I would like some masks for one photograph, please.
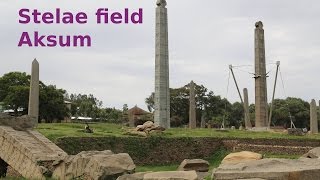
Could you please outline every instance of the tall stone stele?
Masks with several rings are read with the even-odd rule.
[[[316,102],[314,99],[311,101],[310,108],[310,133],[313,134],[317,134],[318,132],[318,124],[317,111],[317,107]]]
[[[168,40],[168,24],[167,11],[166,4],[167,6],[166,0],[157,0],[156,17],[156,31],[155,66],[155,109],[154,120],[155,124],[167,129],[170,128],[170,101],[169,80],[169,63]]]
[[[189,87],[190,89],[189,104],[190,102],[189,107],[189,126],[191,129],[195,129],[196,127],[196,110],[195,93],[195,85],[193,81],[191,81]]]
[[[245,88],[243,89],[244,97],[244,106],[245,122],[245,128],[247,129],[251,129],[252,127],[251,121],[250,118],[249,105],[248,92],[247,88]]]
[[[263,27],[263,23],[260,21],[255,24],[256,29],[255,30],[255,84],[255,127],[258,128],[264,128],[268,127],[268,111],[267,90],[267,84],[266,77],[267,79],[266,69],[265,48],[264,31]]]
[[[39,110],[39,64],[37,60],[36,59],[32,62],[31,77],[30,85],[29,102],[28,111],[28,115],[36,118],[36,122],[38,122]]]

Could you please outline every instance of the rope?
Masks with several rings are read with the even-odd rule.
[[[225,96],[227,100],[229,90],[230,80],[231,76],[231,72],[229,69],[228,81],[227,85],[226,96]],[[225,127],[225,122],[227,107],[227,101],[225,103],[225,110],[223,118],[222,127],[220,128],[224,129]]]
[[[290,110],[289,104],[287,102],[286,105],[288,109],[289,116],[291,124],[291,128],[297,129],[296,128],[296,127],[294,123],[293,122],[292,116]],[[285,97],[288,97],[286,92],[283,79],[282,74],[279,66],[279,73],[281,78],[282,86]]]
[[[252,73],[248,71],[240,69],[239,67],[235,67],[234,69],[236,69],[240,71],[245,72],[252,75],[255,75],[255,73]],[[233,67],[234,67],[234,66],[233,65]]]

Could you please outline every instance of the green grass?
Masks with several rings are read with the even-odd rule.
[[[91,124],[90,127],[94,130],[94,134],[90,134],[81,132],[84,128],[85,124],[67,123],[58,123],[53,124],[39,124],[37,130],[51,140],[55,140],[61,137],[103,137],[110,136],[123,137],[127,137],[124,134],[126,127],[123,127],[120,125],[104,123]],[[293,139],[320,139],[320,135],[293,136],[290,136],[284,133],[278,132],[262,132],[244,131],[234,130],[224,131],[220,131],[213,129],[199,129],[177,128],[173,128],[165,131],[163,137],[207,137],[230,138],[251,138],[255,139],[264,138],[272,139],[276,138]]]
[[[280,154],[264,154],[264,158],[274,158],[289,159],[297,159],[301,157],[301,155],[294,155]]]
[[[91,124],[89,125],[91,129],[95,132],[91,134],[82,132],[83,129],[84,131],[85,124],[75,123],[62,123],[44,124],[44,123],[38,125],[37,130],[42,134],[51,140],[56,140],[57,138],[66,137],[97,137],[114,136],[118,137],[120,136],[124,136],[123,133],[122,126],[114,124],[99,123],[95,124]]]
[[[212,179],[210,178],[213,169],[218,167],[225,156],[231,152],[226,151],[226,150],[222,148],[218,150],[210,157],[211,158],[205,159],[208,161],[210,165],[209,170],[209,174],[207,178],[205,179]],[[154,172],[163,171],[176,171],[179,165],[175,164],[173,165],[167,165],[149,166],[139,166],[136,168],[136,172],[146,172],[150,171]]]
[[[151,172],[164,171],[176,171],[179,165],[161,165],[155,166],[157,165],[152,166],[151,165],[147,166],[139,166],[136,168],[136,172],[146,172],[153,171]]]

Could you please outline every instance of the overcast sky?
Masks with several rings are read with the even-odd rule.
[[[46,84],[53,84],[60,88],[66,89],[69,93],[92,93],[99,99],[103,101],[103,106],[121,108],[126,102],[130,107],[136,105],[146,109],[144,99],[154,91],[154,83],[155,5],[156,0],[79,0],[75,1],[67,0],[46,1],[42,0],[0,0],[1,29],[0,40],[0,76],[10,71],[22,71],[30,73],[32,59],[37,58],[40,63],[40,79]],[[233,81],[230,81],[229,94],[226,93],[228,78],[228,65],[254,65],[254,29],[255,22],[261,20],[264,24],[266,43],[267,70],[271,73],[268,82],[269,99],[270,100],[275,71],[274,61],[281,61],[281,69],[286,93],[284,93],[280,80],[276,97],[281,98],[288,96],[300,97],[308,101],[314,98],[319,100],[320,90],[319,80],[320,70],[320,1],[316,0],[303,1],[299,0],[201,0],[194,1],[177,0],[168,0],[170,65],[170,86],[174,88],[181,87],[192,80],[207,87],[217,95],[228,98],[232,102],[239,100]],[[37,9],[41,11],[54,11],[56,7],[68,11],[77,12],[82,11],[87,13],[89,17],[89,23],[85,25],[18,25],[18,12],[20,8]],[[44,35],[70,35],[89,34],[92,38],[92,48],[17,48],[18,41],[23,31],[28,31],[31,35],[35,30]],[[142,25],[95,25],[95,11],[99,8],[108,8],[113,11],[122,11],[125,7],[133,11],[143,7],[144,15],[144,21]],[[241,89],[245,87],[249,88],[250,102],[254,102],[254,80],[248,72],[253,72],[253,66],[245,66],[235,71]]]

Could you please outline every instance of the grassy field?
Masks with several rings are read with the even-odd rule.
[[[209,177],[212,173],[212,170],[220,165],[221,162],[226,155],[230,153],[224,149],[221,149],[217,151],[208,159],[206,159],[210,164],[209,170],[209,174],[208,178],[206,179],[210,179]],[[138,166],[136,169],[137,172],[146,172],[151,171],[155,172],[160,171],[176,171],[179,165],[177,164],[173,164],[175,165],[159,166]]]
[[[61,137],[106,137],[110,136],[123,137],[127,137],[124,134],[127,128],[120,125],[112,124],[100,123],[94,124],[90,124],[91,129],[95,132],[91,134],[83,133],[83,131],[85,124],[65,123],[58,123],[56,124],[39,124],[37,130],[51,140],[55,140]],[[192,130],[184,128],[173,128],[166,131],[162,136],[170,138],[179,137],[210,137],[233,138],[256,138],[254,139],[263,138],[271,138],[300,139],[320,139],[320,135],[294,136],[290,136],[284,133],[276,132],[260,132],[242,131],[236,130],[222,131],[211,129],[196,129]],[[218,167],[222,160],[229,152],[223,149],[220,149],[211,156],[210,158],[206,159],[210,164],[210,175],[214,168]],[[137,172],[158,171],[173,171],[177,169],[179,165],[177,164],[171,164],[173,165],[153,166],[138,166],[136,170]],[[295,159],[300,157],[296,155],[286,155],[268,154],[264,154],[265,158],[278,158]],[[16,179],[14,178],[8,178],[11,179]]]
[[[90,127],[94,130],[94,134],[83,133],[84,124],[67,123],[61,123],[57,124],[39,124],[37,130],[51,140],[55,140],[61,137],[104,137],[108,136],[125,137],[124,133],[126,128],[120,125],[103,123],[91,124]],[[171,128],[173,129],[166,130],[163,136],[168,137],[210,137],[233,138],[252,138],[256,139],[261,138],[267,138],[271,139],[275,138],[296,139],[320,139],[320,135],[293,136],[290,136],[284,133],[278,132],[263,132],[241,131],[237,130],[221,131],[213,129],[196,129],[192,130],[185,128]]]

